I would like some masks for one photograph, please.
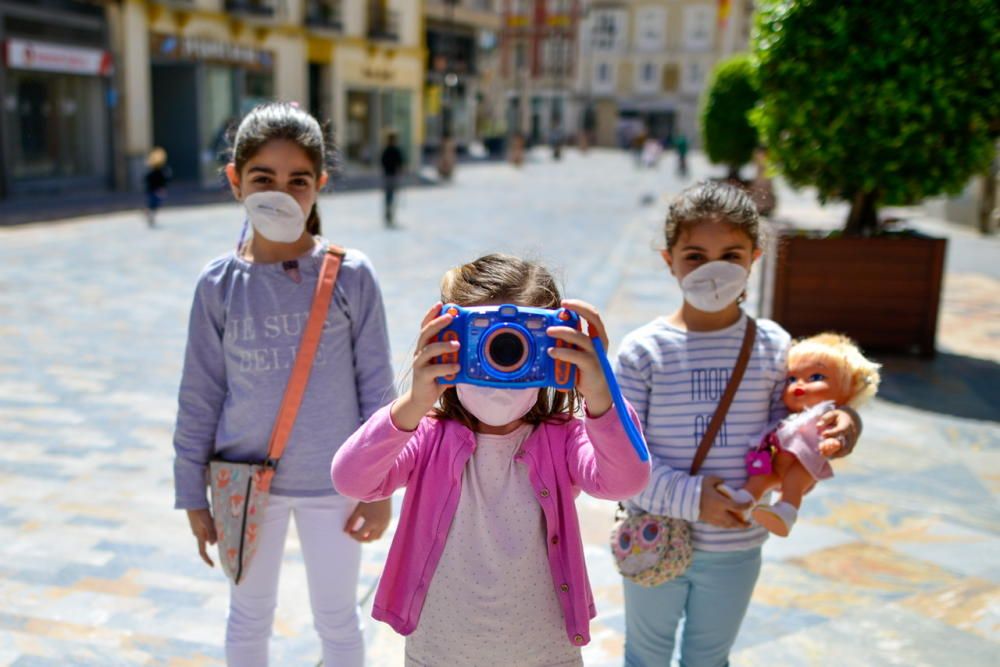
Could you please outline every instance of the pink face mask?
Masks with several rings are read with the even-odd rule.
[[[505,389],[458,383],[456,387],[458,397],[463,407],[481,422],[491,426],[504,426],[519,419],[529,412],[538,400],[539,388],[535,387],[519,389]]]

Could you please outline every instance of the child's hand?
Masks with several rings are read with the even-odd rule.
[[[454,318],[447,314],[440,315],[442,304],[438,302],[428,310],[423,319],[412,366],[412,377],[411,388],[391,406],[390,413],[393,422],[398,429],[408,431],[416,429],[420,421],[434,406],[440,396],[449,386],[436,383],[437,378],[457,373],[460,369],[460,364],[435,364],[431,362],[436,358],[450,352],[457,352],[461,344],[457,341],[443,342],[431,342]]]
[[[743,513],[751,507],[751,502],[738,503],[720,493],[716,487],[724,482],[721,478],[713,476],[705,476],[702,481],[702,491],[700,501],[700,507],[699,520],[709,524],[723,528],[733,529],[749,527],[749,523],[743,519]]]
[[[820,453],[827,458],[840,458],[850,454],[856,444],[859,434],[858,422],[854,410],[839,408],[828,412],[817,421],[817,426],[823,439],[819,446]]]
[[[198,509],[196,510],[187,510],[187,514],[192,532],[197,539],[199,555],[208,566],[214,567],[214,563],[208,555],[206,545],[210,544],[214,545],[217,541],[216,529],[209,509]]]
[[[380,538],[390,523],[391,517],[391,497],[383,500],[369,503],[359,502],[344,526],[344,531],[354,539],[360,542],[371,542]]]
[[[575,364],[578,370],[577,388],[586,401],[587,410],[590,416],[599,417],[612,408],[612,398],[592,341],[590,335],[565,326],[548,327],[547,334],[581,349],[551,347],[548,354],[553,358]],[[587,321],[589,332],[599,336],[606,350],[608,345],[608,341],[604,325],[596,308],[590,304],[579,300],[563,300],[561,303],[564,308],[574,311]]]

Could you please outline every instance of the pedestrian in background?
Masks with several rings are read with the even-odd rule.
[[[519,132],[515,132],[511,137],[510,146],[508,150],[508,159],[513,166],[519,167],[523,164],[525,155],[525,139],[523,134]]]
[[[151,228],[155,226],[155,220],[157,212],[167,195],[166,187],[173,175],[167,163],[167,153],[162,147],[155,147],[149,154],[146,161],[147,170],[145,176],[146,207],[145,212],[148,226]]]
[[[455,166],[457,161],[455,140],[449,133],[445,133],[442,138],[440,148],[437,164],[437,170],[442,180],[449,181],[452,179]]]
[[[207,470],[213,457],[232,462],[261,462],[267,457],[269,440],[311,310],[320,272],[331,245],[321,235],[317,198],[327,179],[324,134],[313,116],[289,104],[265,104],[254,109],[240,123],[233,142],[233,160],[224,170],[235,199],[244,203],[253,235],[241,247],[210,262],[199,277],[191,311],[174,440],[175,507],[186,511],[202,560],[213,566],[205,548],[219,539],[206,494]],[[274,474],[268,504],[255,534],[257,553],[237,586],[231,583],[225,659],[230,667],[266,667],[288,522],[294,515],[306,570],[311,606],[325,666],[362,667],[364,648],[357,598],[362,543],[379,538],[391,519],[390,500],[362,504],[337,494],[328,477],[329,461],[343,442],[359,425],[394,397],[392,368],[382,297],[371,263],[359,250],[343,251],[331,305],[323,323],[321,339],[287,445]]]
[[[688,173],[687,155],[688,153],[688,142],[686,136],[683,134],[679,134],[676,138],[674,144],[677,154],[678,159],[677,166],[677,173],[682,177],[687,177]]]
[[[381,154],[381,164],[383,172],[384,207],[384,221],[387,228],[395,227],[394,206],[401,173],[405,162],[405,156],[397,145],[398,135],[395,130],[389,130],[386,135],[386,145]]]

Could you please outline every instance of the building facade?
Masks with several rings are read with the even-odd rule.
[[[582,5],[580,0],[502,0],[503,29],[501,40],[501,74],[506,92],[505,116],[508,132],[521,134],[534,144],[577,132],[578,118],[574,81],[578,75],[578,38]]]
[[[116,155],[121,149],[114,132],[114,111],[118,100],[113,82],[114,64],[110,48],[110,29],[101,5],[63,0],[0,0],[0,46],[4,65],[0,70],[0,198],[23,196],[43,196],[66,189],[95,190],[110,189],[114,186]]]
[[[295,101],[329,125],[347,170],[376,169],[387,129],[395,130],[408,157],[414,159],[422,139],[422,102],[425,60],[420,0],[121,0],[117,2],[78,2],[70,0],[0,0],[0,33],[8,65],[0,75],[4,114],[0,125],[1,197],[41,190],[67,191],[79,188],[139,189],[146,157],[154,145],[166,148],[175,181],[206,185],[217,184],[227,129],[253,106],[268,100]]]
[[[443,136],[450,136],[463,148],[474,141],[503,133],[498,125],[502,118],[497,109],[502,107],[502,91],[497,78],[501,17],[496,10],[497,0],[425,0],[424,11],[427,55],[424,98],[425,146],[429,153],[439,148]]]
[[[418,0],[191,0],[160,3],[143,0],[124,0],[123,17],[127,157],[134,173],[149,145],[163,146],[168,151],[175,178],[210,183],[217,178],[219,154],[226,128],[258,103],[272,99],[297,102],[329,125],[348,168],[375,168],[386,129],[395,128],[409,156],[419,141],[422,59]]]
[[[579,125],[600,145],[626,145],[634,134],[644,131],[661,140],[671,140],[683,134],[692,146],[700,143],[698,112],[701,97],[711,72],[720,59],[747,49],[753,6],[751,0],[610,0],[589,2],[581,25],[578,77],[575,82],[576,98],[580,116]]]

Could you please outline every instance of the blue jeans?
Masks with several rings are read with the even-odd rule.
[[[723,667],[728,665],[729,652],[735,640],[744,617],[761,567],[761,548],[729,552],[695,551],[692,564],[682,576],[651,589],[624,579],[625,618],[626,622],[625,663],[626,667],[668,667],[674,652],[676,631],[681,618],[685,618],[680,647],[680,667]]]

